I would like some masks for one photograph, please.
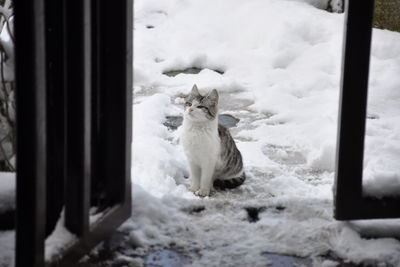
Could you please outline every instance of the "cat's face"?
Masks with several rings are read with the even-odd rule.
[[[191,92],[185,99],[185,105],[184,118],[196,122],[202,122],[211,121],[215,119],[217,115],[218,111],[218,93],[215,88],[211,92],[204,96],[201,95],[198,90],[196,85],[194,85]]]

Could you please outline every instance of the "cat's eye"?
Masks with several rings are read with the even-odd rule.
[[[197,108],[202,109],[209,109],[207,107],[200,105],[198,106],[197,107]]]
[[[187,102],[186,101],[185,106],[191,106],[191,102]]]

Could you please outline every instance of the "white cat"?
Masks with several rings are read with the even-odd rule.
[[[203,97],[200,93],[196,85],[194,85],[190,94],[186,99],[184,117],[180,135],[180,140],[189,165],[191,184],[190,190],[201,196],[208,196],[213,185],[221,189],[236,187],[244,182],[245,176],[243,169],[242,157],[227,129],[223,126],[218,124],[218,93],[215,89]]]

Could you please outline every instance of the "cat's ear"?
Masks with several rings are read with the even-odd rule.
[[[199,92],[196,84],[195,83],[191,91],[191,95],[196,96],[200,96],[200,93]]]
[[[218,90],[214,89],[209,93],[208,98],[213,101],[218,103],[219,96],[217,91]]]

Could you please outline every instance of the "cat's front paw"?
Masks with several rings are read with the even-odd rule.
[[[199,186],[195,185],[191,185],[192,186],[188,189],[192,192],[195,193],[197,193],[195,192],[199,190]]]
[[[210,192],[210,189],[206,189],[202,188],[200,189],[194,193],[198,196],[203,197],[209,196]]]

